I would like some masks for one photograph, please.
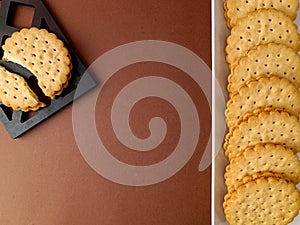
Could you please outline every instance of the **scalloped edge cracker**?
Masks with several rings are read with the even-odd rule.
[[[237,184],[246,176],[252,175],[259,172],[270,172],[282,174],[286,178],[292,182],[296,184],[300,181],[300,162],[297,155],[289,148],[283,146],[279,144],[259,144],[252,147],[249,147],[235,157],[231,162],[226,168],[226,172],[224,176],[226,185],[229,192],[236,187]]]
[[[238,20],[246,16],[251,12],[255,11],[258,9],[264,9],[273,8],[281,11],[287,15],[293,20],[296,18],[298,9],[299,9],[299,4],[298,0],[254,0],[226,0],[224,4],[225,13],[225,17],[227,21],[227,25],[230,30],[233,27],[237,24]]]
[[[249,146],[253,146],[259,144],[266,143],[281,144],[292,149],[296,153],[300,151],[300,123],[298,117],[294,116],[289,113],[279,109],[271,109],[270,111],[264,110],[258,110],[258,112],[250,114],[236,126],[229,131],[225,138],[224,148],[225,150],[225,154],[230,161]]]
[[[225,112],[227,125],[230,129],[238,124],[238,121],[242,119],[245,114],[250,113],[260,108],[274,107],[275,108],[282,108],[297,117],[300,113],[300,92],[296,86],[288,80],[284,78],[275,76],[262,76],[255,79],[250,80],[239,88],[238,92],[237,92],[231,96],[227,103],[227,108]]]
[[[239,58],[245,55],[248,51],[254,47],[262,44],[273,43],[282,44],[286,45],[291,48],[297,53],[300,49],[298,28],[291,18],[282,12],[278,10],[274,9],[261,9],[250,13],[245,17],[239,20],[236,26],[232,28],[231,33],[227,39],[227,45],[225,49],[226,55],[226,60],[230,68],[232,68],[236,65]]]
[[[294,183],[290,182],[279,175],[268,173],[263,174],[256,174],[244,178],[242,184],[240,185],[234,190],[225,196],[223,205],[226,218],[230,224],[239,225],[250,224],[248,225],[267,224],[288,224],[298,215],[300,208],[300,194]]]
[[[39,87],[41,88],[44,94],[52,99],[61,94],[63,89],[68,85],[68,81],[71,77],[71,72],[72,66],[69,52],[62,41],[58,39],[56,35],[44,29],[39,29],[34,27],[29,29],[25,28],[18,32],[14,32],[12,36],[6,39],[5,43],[2,47],[4,51],[3,60],[17,63],[28,69],[30,71],[37,77]]]
[[[44,103],[39,101],[37,96],[30,88],[24,78],[14,73],[7,71],[4,67],[0,66],[0,100],[5,106],[10,107],[14,110],[21,110],[25,112],[30,110],[35,111],[39,109],[40,107],[44,107],[45,105]]]

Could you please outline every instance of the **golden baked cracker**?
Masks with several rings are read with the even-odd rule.
[[[223,8],[226,10],[226,14],[228,22],[227,23],[229,28],[230,28],[234,27],[239,19],[244,17],[248,15],[249,13],[257,10],[258,9],[264,9],[273,8],[281,11],[288,15],[293,21],[296,18],[298,9],[299,8],[299,4],[298,0],[225,0],[227,1],[223,4],[227,6]]]
[[[290,149],[281,145],[277,144],[259,144],[252,147],[249,147],[232,159],[231,163],[226,167],[225,179],[225,183],[230,193],[230,189],[234,188],[236,183],[242,180],[246,176],[252,175],[259,172],[265,172],[269,171],[275,173],[280,173],[294,183],[300,182],[300,162],[297,155]]]
[[[231,68],[236,64],[238,59],[247,53],[251,49],[256,46],[263,44],[272,43],[284,44],[293,49],[297,52],[300,48],[299,39],[298,29],[296,24],[294,24],[292,19],[282,12],[278,10],[274,9],[261,9],[250,13],[249,12],[248,16],[243,18],[238,21],[237,25],[232,28],[230,36],[227,39],[227,45],[225,49],[226,54],[226,60]]]
[[[282,108],[292,114],[296,116],[300,115],[300,92],[296,86],[288,80],[282,77],[272,76],[262,76],[255,79],[249,80],[248,82],[239,88],[237,93],[233,94],[227,103],[226,116],[226,121],[229,128],[230,129],[235,126],[238,122],[246,113],[250,113],[259,108],[273,107],[278,108]]]
[[[5,106],[10,107],[14,110],[21,110],[25,112],[32,110],[34,111],[40,108],[45,106],[45,104],[39,101],[37,96],[30,88],[24,79],[24,78],[16,74],[7,71],[4,67],[0,66],[0,100]]]
[[[272,224],[281,225],[290,223],[298,215],[300,208],[300,194],[294,183],[290,182],[286,180],[275,176],[263,177],[256,177],[254,176],[243,184],[238,187],[233,191],[229,193],[225,196],[223,205],[226,218],[230,224],[239,225],[245,225]]]
[[[300,123],[298,117],[294,116],[287,112],[280,110],[273,109],[269,111],[265,110],[261,110],[252,114],[250,114],[236,126],[230,130],[226,136],[224,145],[225,153],[230,161],[240,153],[248,147],[263,143],[268,143],[281,144],[292,149],[296,153],[300,151]]]
[[[232,67],[231,73],[228,78],[228,91],[232,93],[236,92],[240,86],[250,79],[255,78],[262,75],[274,75],[284,77],[294,83],[298,89],[300,86],[300,57],[297,52],[290,48],[286,46],[281,44],[270,43],[265,45],[260,45],[252,49],[244,56],[240,58],[237,65],[233,69]]]
[[[6,39],[5,43],[2,47],[4,51],[3,60],[6,61],[11,61],[19,64],[31,71],[37,78],[38,84],[46,96],[48,96],[53,99],[55,96],[61,92],[70,77],[71,67],[71,63],[70,56],[67,49],[61,40],[59,40],[55,34],[51,33],[44,29],[31,28],[29,29],[23,29],[19,32],[13,33],[12,37]]]
[[[253,179],[263,178],[267,179],[267,178],[271,177],[279,179],[284,179],[290,182],[292,181],[290,181],[281,174],[268,171],[263,171],[265,172],[260,172],[254,173],[251,175],[244,176],[243,178],[235,182],[233,187],[227,191],[230,193],[234,191],[239,187],[249,182],[255,180]],[[226,196],[225,200],[229,197],[227,196]]]
[[[227,27],[230,28],[231,28],[229,23],[229,21],[230,23],[229,18],[227,14],[228,10],[227,4],[227,1],[225,1],[223,5],[224,11],[224,17],[226,21]]]

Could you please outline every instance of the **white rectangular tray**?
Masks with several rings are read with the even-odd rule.
[[[227,79],[229,72],[225,59],[225,54],[224,50],[226,45],[226,39],[230,32],[226,25],[226,22],[224,18],[224,12],[223,5],[225,0],[212,0],[212,71],[213,77],[212,98],[213,102],[212,107],[213,118],[212,129],[212,160],[213,158],[212,167],[212,225],[227,225],[222,206],[224,196],[226,193],[226,189],[223,176],[225,171],[225,168],[228,163],[223,150],[223,141],[226,130],[225,115],[224,116],[226,102],[228,98],[227,89]],[[300,225],[300,216],[299,214],[291,224],[292,225]],[[300,28],[300,12],[298,12],[298,16],[295,22]],[[297,188],[300,188],[299,184]]]

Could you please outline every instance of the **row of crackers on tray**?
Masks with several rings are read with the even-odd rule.
[[[17,32],[13,33],[11,37],[7,38],[2,48],[4,52],[2,59],[4,61],[16,63],[30,71],[36,78],[39,86],[44,95],[52,99],[61,94],[64,89],[68,86],[68,82],[71,77],[71,73],[72,65],[69,53],[63,42],[57,38],[55,34],[51,33],[44,29],[40,29],[33,27],[29,29],[25,28]],[[11,71],[9,71],[4,67],[0,65],[0,102],[6,106],[12,108],[13,110],[30,111],[34,111],[46,106],[45,102],[41,102],[38,96],[23,77],[22,74],[17,74]]]
[[[229,98],[225,112],[228,129],[224,144],[225,154],[229,160],[224,177],[228,192],[225,196],[223,205],[226,218],[230,225],[241,224],[288,224],[298,215],[300,207],[300,193],[296,186],[300,181],[300,162],[297,154],[300,150],[300,124],[299,120],[300,110],[300,57],[297,53],[300,49],[300,39],[297,26],[294,22],[299,6],[298,0],[226,0],[224,6],[227,25],[231,32],[227,39],[226,58],[230,71],[228,78],[228,86]]]

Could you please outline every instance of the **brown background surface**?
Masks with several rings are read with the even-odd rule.
[[[119,185],[109,181],[94,172],[84,160],[76,145],[72,129],[72,106],[69,106],[15,141],[11,138],[1,124],[0,129],[0,225],[160,225],[183,225],[210,224],[210,168],[200,173],[198,168],[207,135],[201,136],[196,152],[186,166],[171,178],[161,183],[144,187],[131,187]],[[201,57],[209,66],[211,62],[210,0],[164,0],[160,1],[144,0],[86,0],[58,1],[43,0],[83,61],[88,66],[98,57],[107,51],[128,42],[151,39],[169,41],[179,44],[191,50]],[[175,79],[189,90],[200,112],[204,110],[198,88],[193,86],[193,82],[184,76],[183,72],[169,66],[157,63],[144,63],[130,66],[118,72],[113,80],[104,88],[104,103],[97,102],[97,122],[99,133],[108,126],[102,105],[105,104],[105,92],[108,97],[123,80],[136,79],[138,75],[159,74]],[[161,160],[170,150],[177,136],[171,132],[170,140],[155,153],[147,155],[119,152],[114,148],[113,134],[106,132],[107,139],[111,141],[111,153],[125,161],[134,164],[149,164]],[[210,126],[210,118],[203,111],[201,126]],[[142,108],[151,114],[151,99]],[[136,125],[135,131],[143,136],[143,129]],[[176,118],[167,105],[161,114],[168,112]],[[140,117],[134,124],[141,124],[145,118]],[[175,118],[172,130],[179,129]],[[121,81],[118,77],[124,77]]]

